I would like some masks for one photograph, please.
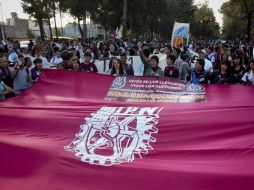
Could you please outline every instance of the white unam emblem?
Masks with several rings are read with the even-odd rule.
[[[134,161],[136,154],[142,159],[142,154],[148,154],[148,151],[153,149],[150,143],[152,142],[156,142],[156,138],[153,135],[158,133],[158,129],[155,127],[158,123],[159,114],[162,108],[156,107],[146,107],[142,108],[138,107],[103,107],[95,113],[91,114],[92,118],[85,118],[85,123],[79,127],[81,127],[80,132],[76,134],[76,137],[69,146],[63,147],[67,151],[73,151],[77,157],[80,157],[82,161],[93,165],[110,166],[121,163]]]

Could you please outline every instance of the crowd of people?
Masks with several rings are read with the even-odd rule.
[[[108,74],[114,76],[133,76],[134,72],[133,65],[127,62],[128,56],[140,56],[143,66],[143,76],[154,76],[169,77],[197,84],[229,84],[254,85],[254,42],[250,43],[239,42],[223,42],[219,41],[206,43],[190,42],[188,46],[182,46],[172,47],[170,42],[165,41],[131,40],[110,39],[106,40],[96,39],[90,39],[86,41],[76,40],[60,40],[46,41],[39,38],[35,41],[30,40],[27,47],[20,47],[19,41],[8,39],[0,44],[0,100],[13,96],[22,92],[31,87],[39,78],[44,69],[53,69],[70,70],[80,72],[93,72],[97,73],[98,69],[95,64],[95,60],[110,59]],[[167,60],[167,66],[162,69],[159,63],[159,57],[166,54]]]

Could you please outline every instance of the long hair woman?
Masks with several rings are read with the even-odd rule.
[[[110,75],[115,76],[126,76],[126,72],[125,71],[122,63],[121,60],[115,57],[113,57],[112,60],[112,66],[111,70]]]

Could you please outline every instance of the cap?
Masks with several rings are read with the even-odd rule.
[[[18,61],[18,57],[17,53],[11,53],[8,58],[8,61],[12,63],[16,63]]]

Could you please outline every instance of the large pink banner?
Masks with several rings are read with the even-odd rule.
[[[21,95],[0,103],[0,189],[7,190],[112,190],[116,189],[127,190],[133,189],[142,190],[168,189],[177,190],[254,190],[254,103],[253,98],[254,88],[250,87],[227,85],[215,85],[205,86],[207,102],[181,103],[138,103],[110,102],[103,100],[106,96],[114,78],[98,74],[60,71],[45,71],[38,82],[30,89]]]
[[[148,103],[173,103],[180,102],[184,103],[189,102],[201,102],[206,101],[205,88],[201,85],[188,83],[171,78],[167,77],[138,77],[128,76],[126,77],[116,77],[113,82],[111,87],[108,92],[105,100],[110,101],[137,102]]]

